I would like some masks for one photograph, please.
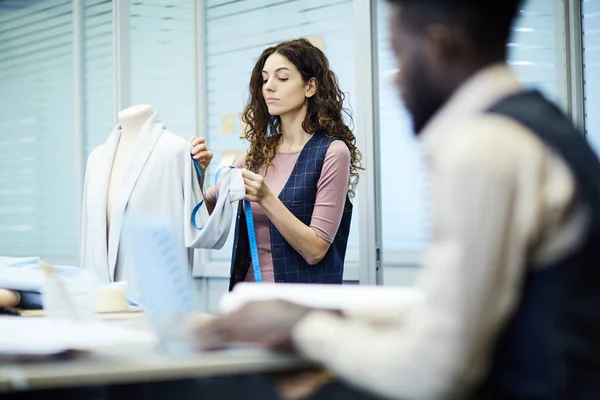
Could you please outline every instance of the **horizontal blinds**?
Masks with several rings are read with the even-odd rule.
[[[169,130],[186,138],[196,135],[196,110],[194,4],[194,0],[146,0],[131,2],[131,42],[130,46],[131,80],[131,91],[132,105],[141,104],[150,104],[157,110],[160,117]]]
[[[430,223],[428,180],[420,147],[413,136],[410,119],[399,98],[399,94],[392,81],[397,66],[389,44],[387,20],[387,1],[379,0],[378,4],[379,62],[380,126],[382,186],[382,219],[384,262],[394,264],[399,253],[423,250],[427,240]],[[529,0],[525,4],[515,25],[508,45],[509,55],[509,63],[519,77],[526,85],[538,87],[551,98],[555,98],[557,79],[554,2],[543,0]]]
[[[597,153],[600,153],[600,111],[600,0],[585,0],[582,2],[583,24],[583,41],[584,49],[583,53],[584,63],[584,82],[585,104],[585,124],[587,137],[590,143]]]
[[[0,12],[0,255],[36,255],[54,259],[74,260],[78,255],[77,203],[80,195],[75,192],[76,185],[73,116],[73,27],[72,2],[68,0],[43,0],[34,2],[3,2]]]
[[[83,29],[84,51],[84,72],[85,104],[84,108],[85,116],[86,154],[90,153],[93,148],[105,142],[115,125],[116,120],[113,43],[113,15],[112,11],[113,5],[111,0],[84,0],[84,22]]]
[[[557,56],[556,31],[555,2],[546,0],[527,0],[514,24],[511,38],[508,44],[508,54],[509,63],[521,81],[528,86],[541,89],[544,94],[553,100],[557,100]]]
[[[422,251],[426,243],[429,223],[428,179],[424,164],[422,151],[412,131],[411,120],[401,101],[399,92],[393,81],[397,66],[396,60],[391,48],[388,25],[388,12],[387,1],[379,0],[378,5],[379,98],[380,138],[381,167],[383,260],[387,265],[394,262],[401,252]]]

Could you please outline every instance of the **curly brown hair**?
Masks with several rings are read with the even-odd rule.
[[[242,120],[246,125],[245,138],[251,143],[246,159],[246,167],[251,170],[268,169],[275,154],[275,148],[281,139],[280,130],[280,117],[270,115],[262,93],[263,83],[262,72],[267,58],[276,52],[286,58],[297,68],[305,82],[315,77],[317,90],[315,95],[307,99],[307,113],[301,127],[308,133],[313,134],[318,130],[322,131],[326,136],[343,140],[350,152],[350,166],[351,180],[348,195],[353,198],[359,179],[359,171],[364,169],[361,164],[362,156],[356,145],[356,138],[344,120],[344,113],[351,123],[352,118],[349,112],[343,105],[345,94],[340,90],[337,76],[330,68],[328,60],[322,51],[313,45],[307,39],[301,38],[296,40],[286,41],[265,49],[257,61],[252,73],[249,86],[250,94],[248,102],[242,115]]]

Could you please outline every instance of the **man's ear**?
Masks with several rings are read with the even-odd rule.
[[[312,97],[316,94],[318,85],[317,82],[316,78],[312,77],[308,82],[306,86],[306,88],[305,97],[308,98]]]

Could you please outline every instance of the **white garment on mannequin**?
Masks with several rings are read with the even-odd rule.
[[[88,158],[84,188],[82,219],[81,267],[95,271],[101,282],[107,282],[125,280],[129,282],[129,294],[133,299],[138,298],[138,293],[133,261],[128,247],[122,243],[121,236],[124,216],[128,212],[139,212],[157,215],[169,220],[179,246],[175,250],[182,259],[186,260],[191,274],[193,265],[193,250],[187,248],[186,243],[192,243],[197,234],[191,223],[191,211],[202,199],[198,178],[190,154],[191,146],[189,141],[167,130],[155,111],[149,118],[141,117],[135,121],[120,115],[121,124],[116,127],[106,142],[94,149]],[[137,130],[138,135],[131,148],[123,151],[125,162],[115,166],[119,144],[121,137]],[[112,203],[109,228],[107,221],[108,197]],[[113,189],[109,195],[109,181],[114,178]]]
[[[122,110],[118,115],[121,131],[111,170],[107,195],[107,208],[106,212],[107,218],[107,240],[110,226],[113,205],[119,189],[127,163],[136,140],[143,126],[155,112],[150,105],[138,105]]]
[[[241,169],[232,169],[228,168],[224,169],[219,180],[219,195],[215,206],[209,217],[205,207],[201,209],[203,216],[195,218],[198,226],[203,225],[202,229],[198,231],[193,241],[187,243],[188,247],[200,249],[221,249],[226,242],[231,226],[231,222],[234,214],[232,204],[234,202],[243,200],[245,196],[245,187]],[[204,225],[201,222],[207,221]]]

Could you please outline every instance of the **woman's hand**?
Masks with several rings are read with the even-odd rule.
[[[206,142],[204,138],[200,138],[192,137],[191,142],[192,148],[191,153],[194,159],[197,160],[204,174],[213,157],[213,153],[210,151],[205,142]]]
[[[269,197],[272,193],[261,175],[256,174],[244,168],[242,171],[242,174],[244,181],[246,193],[245,199],[260,204],[262,207],[262,202]]]

